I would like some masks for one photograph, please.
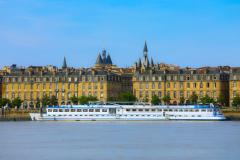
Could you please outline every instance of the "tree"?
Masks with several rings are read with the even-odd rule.
[[[2,107],[7,106],[5,105],[11,106],[11,101],[10,100],[6,98],[2,98],[1,100],[0,98],[0,107]]]
[[[165,95],[162,99],[164,103],[168,105],[169,103],[170,105],[171,98],[169,94],[168,94],[166,95]]]
[[[37,98],[36,103],[36,108],[40,108],[40,104],[41,102],[39,98]]]
[[[76,105],[77,105],[79,100],[75,95],[70,98],[70,99],[73,104]]]
[[[185,98],[184,97],[180,97],[180,105],[186,104],[185,103]]]
[[[119,97],[120,101],[130,102],[134,102],[138,99],[130,92],[125,92],[120,94],[120,99]]]
[[[238,95],[236,95],[233,99],[232,106],[236,107],[236,108],[240,106],[240,96]]]
[[[222,106],[226,105],[227,101],[225,96],[222,94],[217,98],[218,105],[219,104]]]
[[[97,97],[93,96],[91,96],[91,95],[87,97],[89,102],[98,101]]]
[[[145,103],[149,102],[149,101],[148,97],[145,97],[142,101],[143,102],[147,102]]]
[[[54,96],[51,96],[50,100],[49,98],[49,105],[53,106],[57,106],[58,104],[58,98],[57,100],[56,96],[52,95]]]
[[[81,96],[80,98],[79,96],[79,103],[83,105],[83,104],[87,104],[92,101],[98,101],[98,99],[96,97],[92,96],[87,96],[89,97],[85,96]]]
[[[18,97],[16,99],[15,97],[12,101],[12,107],[17,107],[19,110],[19,108],[21,105],[23,101]]]
[[[46,95],[44,96],[43,97],[41,100],[43,108],[44,107],[48,106],[49,104],[50,106],[50,98]]]
[[[194,92],[193,92],[189,99],[190,103],[193,104],[197,104],[198,98],[197,94]]]
[[[159,96],[153,95],[151,102],[153,105],[157,105],[161,102],[159,98],[157,97]]]
[[[215,103],[214,99],[210,97],[207,95],[206,95],[200,99],[203,104],[206,104]]]

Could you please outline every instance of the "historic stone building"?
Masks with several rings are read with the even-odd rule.
[[[132,91],[131,84],[131,77],[129,77],[129,71],[131,74],[131,70],[122,68],[119,68],[112,64],[112,61],[110,55],[106,56],[106,50],[103,50],[102,55],[100,53],[97,59],[95,66],[91,68],[83,68],[77,69],[68,67],[65,56],[64,58],[63,65],[61,69],[53,66],[31,66],[27,68],[20,68],[15,65],[8,67],[4,68],[3,85],[2,84],[3,97],[10,99],[18,97],[22,99],[24,107],[38,107],[41,105],[40,100],[44,96],[46,95],[50,97],[54,95],[57,97],[59,104],[71,104],[70,98],[74,95],[77,97],[83,96],[87,96],[91,95],[97,97],[101,101],[114,100],[118,98],[119,94],[124,91]]]
[[[153,59],[149,60],[147,44],[145,44],[143,51],[143,59],[139,59],[139,61],[135,63],[134,69],[133,80],[133,92],[139,100],[145,101],[143,100],[151,101],[153,95],[157,95],[161,100],[165,95],[170,95],[171,99],[171,103],[177,104],[180,103],[180,98],[184,97],[186,103],[189,99],[193,93],[197,94],[199,98],[208,95],[216,100],[221,95],[225,96],[227,102],[229,98],[229,73],[230,67],[215,67],[193,68],[181,68],[176,66],[159,64],[154,64]]]
[[[232,67],[230,73],[229,88],[230,104],[231,106],[234,97],[238,95],[240,95],[240,67]]]
[[[63,63],[62,68],[58,68],[54,66],[32,66],[25,68],[17,67],[15,64],[10,67],[4,67],[0,74],[0,97],[11,99],[18,97],[22,99],[24,107],[36,107],[40,106],[39,102],[44,95],[51,96],[56,96],[59,104],[70,104],[70,98],[74,95],[77,97],[91,95],[97,97],[99,101],[113,101],[117,100],[121,92],[131,92],[136,96],[139,101],[151,101],[153,95],[157,95],[161,99],[168,94],[171,98],[171,103],[176,104],[180,103],[180,99],[184,98],[186,103],[189,101],[190,97],[193,93],[197,94],[199,99],[204,96],[207,95],[217,100],[220,96],[225,98],[227,104],[231,106],[233,98],[240,93],[240,68],[231,68],[227,66],[194,68],[182,68],[178,66],[161,63],[154,63],[154,60],[149,58],[147,45],[145,41],[143,52],[143,58],[138,60],[133,67],[127,68],[120,68],[113,64],[110,54],[104,49],[97,57],[95,65],[90,68],[72,68],[67,66],[67,62],[65,56]]]

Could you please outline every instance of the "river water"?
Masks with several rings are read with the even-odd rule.
[[[228,121],[222,122],[192,122],[170,121],[163,121],[161,122],[0,122],[0,160],[90,160],[154,160],[193,160],[197,159],[206,160],[240,160],[240,122],[232,122]]]

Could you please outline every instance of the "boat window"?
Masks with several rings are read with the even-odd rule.
[[[184,112],[188,112],[187,108],[186,110],[185,108]]]
[[[88,112],[88,109],[83,109],[83,112]]]
[[[145,109],[146,112],[150,111],[148,110],[150,109]]]
[[[140,112],[141,112],[144,110],[142,109],[137,110]]]
[[[100,112],[100,109],[95,109],[95,112]]]
[[[191,108],[190,112],[194,112],[193,108],[192,110]]]
[[[63,112],[63,109],[59,109],[59,112]]]
[[[199,109],[196,109],[195,112],[199,112]]]
[[[133,112],[136,112],[136,109],[132,109]]]
[[[58,109],[53,109],[53,112],[58,112]]]
[[[71,112],[75,112],[75,109],[71,109]]]
[[[157,109],[152,109],[152,112],[155,112],[156,110]]]
[[[131,111],[129,110],[131,109],[126,109],[127,112]]]
[[[176,109],[174,109],[174,112],[178,112],[178,110]]]
[[[169,111],[166,109],[164,109],[164,112]]]
[[[169,112],[172,112],[174,110],[170,109],[169,108]]]
[[[209,109],[208,112],[212,112],[212,109]]]
[[[181,110],[180,108],[179,112],[183,112],[182,108]]]
[[[89,112],[93,112],[94,110],[93,109],[89,109]]]
[[[158,109],[159,112],[162,112],[162,109]]]
[[[107,109],[102,109],[102,112],[107,112]]]
[[[82,112],[82,110],[81,109],[77,109],[77,112]]]
[[[69,112],[69,109],[65,109],[65,112]]]
[[[48,112],[52,112],[52,109],[48,109]]]

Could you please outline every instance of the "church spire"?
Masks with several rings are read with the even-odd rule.
[[[99,54],[97,58],[96,63],[97,64],[103,64],[103,60],[100,53]]]
[[[143,52],[145,57],[146,55],[147,57],[148,50],[146,40],[145,42]]]
[[[64,69],[68,68],[67,67],[66,57],[64,57],[62,68]]]

